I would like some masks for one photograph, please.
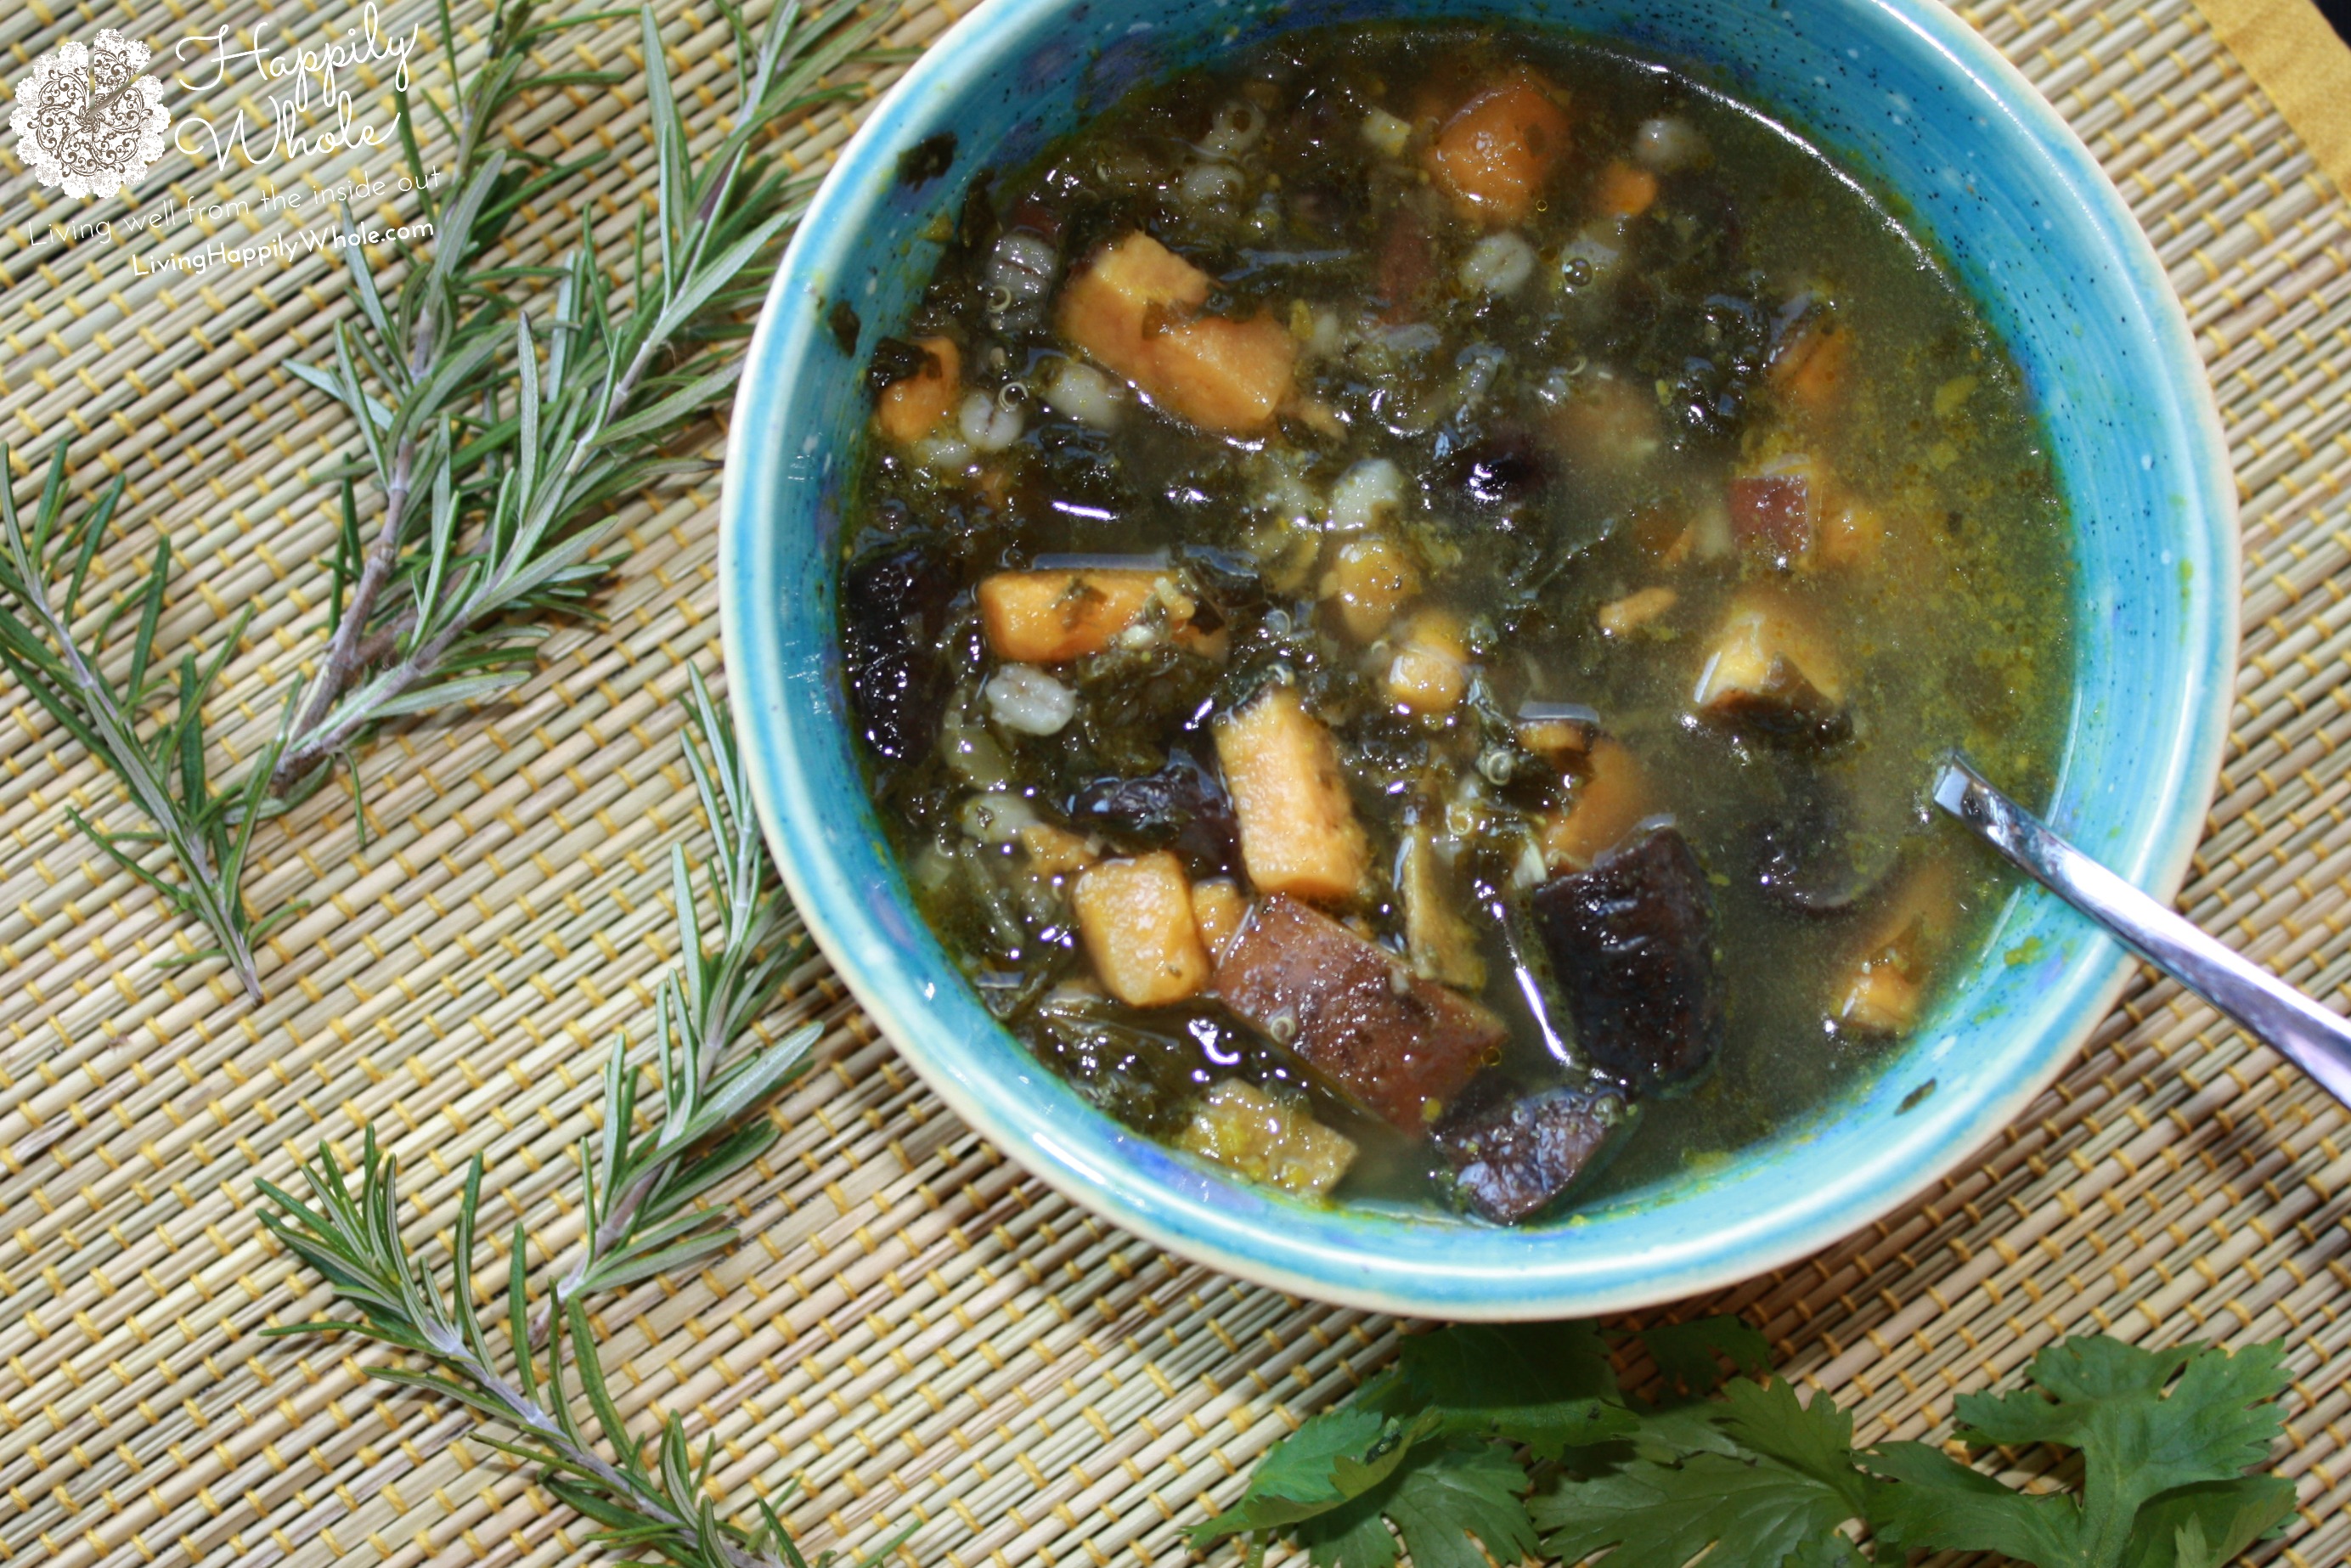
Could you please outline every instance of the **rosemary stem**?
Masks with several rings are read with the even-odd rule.
[[[296,779],[342,747],[371,720],[373,706],[400,695],[434,673],[451,644],[473,627],[471,615],[460,614],[385,674],[378,688],[377,704],[336,717],[290,742],[282,756],[276,776],[281,780]],[[614,383],[597,418],[579,437],[550,488],[558,496],[588,461],[606,427],[621,413],[667,339],[649,337]],[[359,593],[355,591],[352,604],[337,633],[340,644],[343,629],[358,624]],[[397,528],[389,526],[377,543],[380,551],[385,540],[397,541]],[[394,482],[402,482],[405,468],[395,467]],[[372,573],[378,557],[371,554],[367,569]]]
[[[574,1440],[550,1413],[540,1408],[453,1336],[451,1344],[435,1346],[436,1353],[461,1369],[471,1382],[507,1410],[510,1420],[570,1463],[592,1473],[611,1491],[627,1495],[637,1511],[653,1521],[674,1529],[693,1531],[697,1521],[676,1511],[640,1475],[609,1462],[588,1445]],[[774,1556],[747,1552],[734,1542],[721,1540],[716,1542],[730,1568],[784,1568]],[[517,1346],[517,1354],[529,1354]]]
[[[621,1194],[607,1205],[604,1217],[586,1239],[578,1257],[549,1291],[549,1297],[531,1325],[530,1341],[533,1347],[544,1343],[552,1325],[553,1316],[578,1291],[593,1266],[610,1249],[630,1235],[636,1214],[670,1166],[668,1159],[656,1159],[629,1182]]]
[[[382,640],[366,635],[376,601],[397,566],[407,507],[413,493],[418,438],[413,432],[399,441],[386,488],[383,518],[378,534],[331,640],[325,666],[297,722],[270,782],[273,790],[283,791],[332,750],[308,745],[308,739],[328,718],[355,674],[388,653],[389,648],[369,654]],[[417,319],[410,351],[410,373],[413,383],[428,377],[436,361],[439,338],[430,313]]]
[[[379,662],[395,651],[400,642],[414,625],[413,612],[404,610],[394,620],[362,641],[354,653],[354,669],[364,669]]]
[[[324,668],[295,726],[295,737],[281,757],[271,784],[282,791],[328,753],[311,743],[314,736],[347,687],[352,675],[366,665],[360,651],[370,640],[363,635],[376,600],[396,564],[402,522],[411,490],[415,442],[404,437],[397,449],[381,527],[332,638]]]
[[[683,1146],[666,1146],[659,1141],[647,1165],[606,1203],[603,1218],[583,1242],[580,1252],[550,1290],[549,1301],[531,1327],[531,1343],[543,1343],[554,1314],[580,1288],[598,1260],[631,1234],[638,1211],[669,1173]],[[694,1099],[698,1099],[713,1081],[726,1040],[725,1019],[702,1019],[704,1039],[687,1054],[694,1066]],[[665,1124],[663,1137],[670,1136],[671,1128]]]

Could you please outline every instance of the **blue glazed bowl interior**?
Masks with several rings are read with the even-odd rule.
[[[977,171],[1013,169],[1132,85],[1290,27],[1376,17],[1484,19],[1566,29],[1676,63],[1787,125],[1883,194],[1954,265],[2016,357],[2042,413],[2075,530],[2077,674],[2053,823],[2140,885],[2168,896],[2183,873],[2217,773],[2235,650],[2236,535],[2225,450],[2184,322],[2151,251],[2086,152],[2015,72],[1933,0],[1527,0],[1506,10],[1471,1],[988,0],[932,48],[848,148],[796,239],[754,342],[730,436],[722,570],[728,681],[768,838],[801,911],[852,990],[913,1063],[971,1124],[1072,1197],[1154,1241],[1249,1278],[1319,1298],[1435,1317],[1558,1317],[1667,1301],[1766,1270],[1823,1245],[1896,1206],[1998,1132],[2054,1075],[2111,1004],[2125,972],[2119,951],[2038,889],[2015,897],[1983,953],[1885,1071],[1799,1126],[1695,1175],[1636,1190],[1544,1226],[1503,1230],[1419,1213],[1301,1207],[1128,1134],[1085,1104],[987,1015],[915,912],[868,800],[847,721],[832,617],[841,505],[865,431],[862,355],[908,312],[937,257],[937,235]],[[911,188],[896,180],[899,153],[942,131],[957,138],[950,174]],[[844,354],[825,322],[841,300],[864,323],[859,355]]]

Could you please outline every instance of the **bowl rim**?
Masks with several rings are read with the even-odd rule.
[[[2007,1126],[2068,1067],[2129,982],[2131,956],[2103,934],[2086,936],[2051,1023],[2044,1058],[1941,1134],[1936,1155],[1909,1172],[1844,1195],[1746,1251],[1719,1246],[1710,1262],[1599,1288],[1531,1269],[1453,1281],[1397,1261],[1375,1272],[1364,1254],[1258,1235],[1260,1226],[1172,1190],[1141,1191],[1070,1145],[1006,1080],[960,1070],[932,1049],[913,980],[892,988],[867,972],[863,958],[896,950],[862,903],[829,901],[801,855],[822,856],[820,835],[794,836],[789,823],[819,814],[770,720],[793,721],[784,705],[764,712],[746,672],[756,665],[744,646],[759,617],[749,563],[789,455],[754,444],[775,403],[786,396],[793,359],[774,362],[781,335],[807,343],[814,334],[785,308],[857,201],[867,183],[891,177],[886,161],[935,94],[966,82],[991,34],[1009,34],[1083,0],[984,0],[935,40],[854,132],[809,207],[774,278],[748,348],[729,426],[721,497],[720,607],[728,705],[746,754],[755,812],[796,909],[847,988],[892,1044],[966,1124],[1075,1203],[1162,1248],[1263,1286],[1366,1310],[1468,1320],[1520,1320],[1559,1315],[1564,1305],[1584,1316],[1658,1304],[1757,1277],[1815,1252],[1908,1203]],[[1824,9],[1878,14],[1916,37],[1980,89],[2037,149],[2147,310],[2147,337],[2161,360],[2173,413],[2197,439],[2188,466],[2205,492],[2180,504],[2210,521],[2210,560],[2199,559],[2209,696],[2144,775],[2162,786],[2135,864],[2115,868],[2167,904],[2185,881],[2217,788],[2236,685],[2241,629],[2241,540],[2232,469],[2215,400],[2183,307],[2148,239],[2086,145],[2015,66],[1936,0],[1824,0]]]

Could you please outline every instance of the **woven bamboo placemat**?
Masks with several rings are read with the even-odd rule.
[[[288,1180],[296,1151],[375,1122],[411,1171],[407,1225],[444,1243],[463,1162],[490,1151],[487,1234],[528,1218],[534,1262],[557,1258],[578,1233],[572,1156],[606,1043],[645,1015],[669,939],[667,845],[690,839],[676,741],[687,664],[716,670],[715,483],[634,504],[608,626],[559,632],[540,677],[501,708],[395,732],[366,758],[371,831],[362,850],[347,800],[324,798],[262,835],[256,897],[313,901],[265,959],[269,1002],[251,1009],[211,972],[159,969],[182,934],[66,826],[67,806],[121,820],[120,793],[11,687],[0,704],[0,1559],[20,1563],[552,1563],[581,1556],[580,1526],[451,1414],[360,1375],[371,1354],[329,1340],[263,1341],[256,1331],[326,1304],[255,1224],[254,1179]],[[870,1543],[914,1522],[912,1560],[952,1565],[1163,1563],[1269,1441],[1386,1358],[1396,1325],[1253,1290],[1155,1252],[1061,1201],[956,1124],[812,961],[770,1030],[822,1020],[821,1068],[777,1106],[779,1148],[723,1194],[753,1239],[716,1266],[604,1302],[600,1316],[622,1408],[676,1410],[720,1442],[729,1499],[800,1488],[787,1506],[812,1545]],[[1858,1408],[1864,1440],[1928,1432],[1958,1391],[2008,1378],[2049,1338],[2096,1329],[2150,1343],[2283,1336],[2295,1375],[2283,1468],[2301,1487],[2290,1537],[2256,1554],[2330,1565],[2350,1554],[2346,1115],[2175,988],[2142,977],[2056,1088],[1927,1199],[1803,1263],[1700,1304],[1761,1323],[1793,1374]],[[2246,507],[2246,645],[2224,782],[2185,903],[2193,916],[2338,1005],[2351,951],[2351,782],[2335,754],[2351,727],[2345,485],[2351,477],[2351,205],[2196,8],[2027,0],[1964,13],[2057,103],[2106,164],[2169,266],[2219,392]],[[0,418],[19,465],[65,438],[82,489],[123,473],[131,501],[101,586],[119,592],[161,528],[178,559],[165,643],[211,646],[238,606],[260,607],[211,715],[226,758],[257,746],[313,640],[333,518],[309,476],[351,433],[279,365],[314,352],[343,308],[329,262],[135,278],[118,250],[47,227],[132,209],[45,196],[11,157],[0,183]],[[0,10],[11,79],[52,43],[111,25],[152,40],[258,26],[281,47],[348,23],[337,7],[163,0],[170,16],[24,0]],[[615,152],[590,195],[529,214],[516,258],[536,260],[587,214],[616,233],[653,177],[632,89],[550,97],[523,127]],[[714,6],[666,0],[666,40],[686,99],[708,105],[724,26]],[[141,192],[196,207],[254,189],[175,156]],[[230,241],[277,232],[285,219],[229,212],[190,224]],[[845,132],[836,117],[797,132],[793,155],[817,168]],[[924,43],[955,14],[946,1],[900,17],[897,42]],[[582,37],[586,57],[631,64],[633,27]],[[330,184],[353,161],[319,158],[274,173]]]

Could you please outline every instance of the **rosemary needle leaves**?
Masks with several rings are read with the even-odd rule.
[[[643,1135],[633,1132],[642,1071],[628,1061],[626,1038],[615,1042],[605,1072],[605,1107],[601,1135],[580,1151],[586,1179],[588,1234],[534,1328],[542,1339],[557,1302],[631,1284],[686,1265],[733,1242],[737,1233],[692,1200],[768,1150],[777,1134],[769,1121],[751,1113],[802,1071],[818,1030],[812,1025],[730,1061],[729,1053],[778,994],[783,979],[807,953],[805,939],[789,934],[797,922],[772,873],[750,805],[748,774],[726,718],[694,670],[692,724],[684,756],[713,837],[705,879],[725,926],[716,953],[705,953],[691,873],[682,848],[674,848],[672,868],[682,958],[657,990],[654,1048],[664,1103],[661,1122]]]
[[[207,667],[179,661],[176,717],[142,737],[138,715],[158,696],[154,642],[170,554],[159,542],[123,685],[109,684],[94,650],[114,621],[102,620],[87,654],[72,634],[78,598],[120,485],[78,524],[65,525],[62,451],[27,530],[8,497],[6,561],[0,565],[0,659],[62,726],[123,780],[152,831],[108,832],[73,816],[106,855],[212,933],[214,946],[168,962],[223,956],[257,1003],[255,946],[298,908],[255,916],[240,891],[254,826],[312,790],[387,719],[497,695],[528,679],[549,616],[583,613],[612,562],[598,554],[616,503],[667,473],[706,466],[664,450],[679,432],[725,400],[740,368],[735,343],[810,188],[761,148],[773,128],[862,88],[825,79],[843,66],[898,59],[869,46],[891,12],[858,16],[854,0],[779,1],[756,35],[730,0],[719,0],[734,36],[734,115],[725,136],[697,163],[651,8],[639,15],[657,174],[657,218],[634,233],[628,285],[616,289],[589,229],[562,267],[492,266],[489,256],[513,217],[595,162],[560,163],[521,145],[490,146],[492,129],[536,92],[611,84],[613,73],[536,70],[532,51],[554,34],[613,13],[539,23],[530,0],[500,0],[482,60],[465,69],[445,0],[439,19],[456,99],[451,110],[422,98],[454,147],[449,175],[428,175],[410,95],[400,92],[398,124],[409,171],[434,232],[426,251],[400,243],[400,279],[386,290],[359,246],[343,247],[359,321],[336,325],[331,367],[292,366],[300,379],[341,401],[358,423],[363,456],[344,475],[325,653],[278,737],[241,781],[217,795],[206,777],[200,705],[244,629],[240,619]],[[626,1159],[605,1217],[618,1224],[568,1285],[590,1286],[643,1257],[623,1242],[668,1187]],[[704,1095],[727,1019],[708,1013],[705,995],[728,977],[689,977],[679,1015]],[[356,476],[373,478],[373,541],[364,539]],[[160,843],[177,865],[176,878],[157,873],[144,853]]]
[[[705,879],[725,925],[716,952],[705,952],[692,874],[681,849],[672,860],[682,958],[658,989],[656,1032],[664,1117],[649,1133],[635,1132],[640,1071],[616,1044],[605,1076],[601,1134],[581,1148],[590,1236],[576,1259],[534,1309],[523,1227],[517,1225],[509,1254],[502,1359],[477,1312],[472,1269],[483,1160],[471,1163],[455,1230],[447,1291],[399,1237],[395,1162],[367,1127],[357,1170],[346,1171],[327,1145],[301,1167],[314,1199],[307,1204],[266,1180],[259,1188],[281,1210],[262,1221],[360,1314],[360,1319],[272,1327],[268,1333],[347,1331],[428,1360],[433,1369],[371,1368],[374,1376],[449,1397],[514,1435],[492,1445],[545,1467],[549,1489],[599,1526],[604,1542],[640,1561],[657,1558],[698,1568],[807,1568],[778,1513],[762,1500],[756,1529],[720,1521],[706,1495],[713,1451],[695,1453],[677,1416],[667,1416],[657,1437],[632,1437],[606,1390],[585,1297],[686,1265],[733,1241],[736,1232],[694,1201],[768,1148],[777,1134],[761,1112],[768,1099],[803,1068],[815,1025],[747,1053],[735,1049],[803,954],[750,811],[747,772],[724,717],[696,673],[685,755],[714,841]],[[614,1458],[606,1459],[580,1424],[563,1382],[566,1359]]]
[[[477,1155],[469,1166],[455,1225],[446,1291],[399,1236],[395,1161],[378,1149],[371,1125],[364,1134],[355,1188],[328,1148],[302,1167],[317,1203],[313,1207],[266,1181],[260,1187],[285,1213],[263,1216],[264,1223],[361,1314],[357,1320],[271,1326],[268,1335],[348,1331],[430,1361],[434,1370],[371,1366],[371,1375],[453,1399],[512,1436],[482,1437],[491,1447],[543,1467],[542,1482],[559,1500],[596,1523],[599,1542],[636,1562],[660,1560],[689,1568],[809,1568],[771,1502],[758,1500],[759,1524],[747,1528],[720,1518],[708,1494],[716,1446],[706,1442],[697,1455],[678,1416],[667,1415],[656,1437],[634,1437],[609,1393],[585,1307],[578,1299],[566,1302],[542,1368],[528,1342],[527,1235],[518,1222],[509,1249],[504,1328],[507,1356],[498,1356],[477,1307],[472,1265],[484,1163]],[[612,1457],[606,1458],[577,1416],[565,1379],[567,1342],[573,1375]],[[897,1546],[893,1540],[862,1561],[871,1563]]]
[[[770,128],[861,89],[824,78],[859,58],[889,12],[857,17],[854,0],[809,9],[780,0],[758,35],[722,0],[737,44],[732,129],[696,163],[652,10],[640,15],[658,191],[651,234],[641,217],[631,244],[626,289],[615,289],[588,225],[566,263],[553,269],[486,266],[486,249],[524,200],[570,171],[514,168],[507,149],[485,150],[480,128],[527,89],[577,79],[523,74],[529,44],[559,24],[531,25],[527,3],[500,5],[489,65],[473,77],[449,130],[459,150],[455,177],[435,204],[432,257],[407,255],[405,277],[388,300],[358,246],[345,249],[361,320],[337,324],[333,366],[298,368],[302,379],[342,401],[357,423],[381,505],[370,546],[348,503],[338,560],[332,640],[275,769],[275,788],[288,794],[390,718],[496,695],[528,678],[548,616],[580,613],[611,562],[595,553],[611,527],[611,505],[666,473],[702,465],[671,456],[665,444],[726,395],[741,368],[735,343],[811,186],[758,148]],[[400,122],[414,183],[428,180],[404,102]],[[519,285],[552,286],[552,301],[516,304],[510,292]]]
[[[297,910],[290,906],[256,920],[243,899],[240,885],[253,831],[269,808],[262,794],[284,736],[260,758],[246,781],[226,795],[214,792],[207,772],[202,705],[244,632],[245,617],[230,628],[207,665],[183,652],[173,677],[152,656],[172,560],[168,539],[159,539],[141,590],[103,612],[84,643],[75,634],[83,588],[125,483],[118,476],[76,520],[67,519],[66,451],[61,444],[52,459],[27,527],[9,483],[8,450],[0,449],[0,663],[56,720],[122,782],[149,829],[103,830],[69,806],[68,815],[110,860],[154,891],[175,912],[209,928],[214,946],[165,958],[167,965],[223,956],[253,1000],[260,995],[253,949]],[[104,644],[124,613],[136,608],[128,661],[120,681],[105,673]],[[141,734],[141,715],[169,688],[175,711]],[[168,878],[145,863],[148,852],[160,846],[177,868]]]

